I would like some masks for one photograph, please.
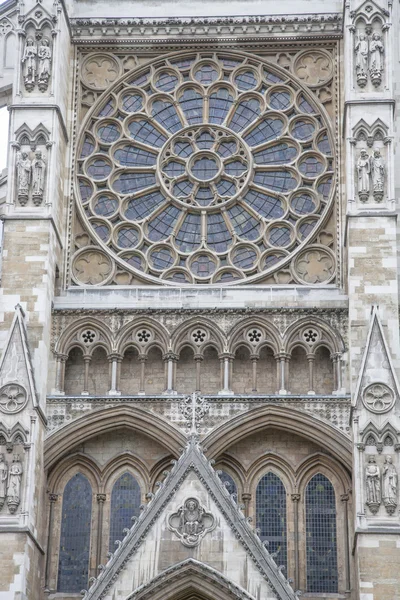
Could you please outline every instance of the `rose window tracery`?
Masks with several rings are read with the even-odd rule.
[[[285,265],[321,227],[332,200],[334,175],[333,146],[328,122],[316,99],[288,73],[282,69],[241,53],[189,54],[156,61],[127,74],[100,98],[87,117],[79,145],[77,170],[78,204],[81,216],[95,241],[113,255],[120,265],[146,279],[174,284],[197,283],[238,283],[259,280]]]

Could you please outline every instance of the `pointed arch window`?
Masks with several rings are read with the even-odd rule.
[[[270,553],[277,553],[277,561],[287,568],[287,526],[286,503],[286,491],[282,482],[278,476],[271,472],[269,472],[262,477],[257,486],[256,495],[256,525],[260,532],[260,536],[262,540],[268,540],[269,544],[268,549]]]
[[[313,593],[336,593],[338,589],[337,548],[336,500],[334,488],[329,480],[323,474],[316,474],[309,482],[306,489],[306,546],[307,568],[307,591]]]
[[[116,481],[113,487],[111,497],[110,531],[109,542],[109,548],[110,552],[115,552],[115,541],[123,539],[124,535],[123,530],[132,526],[132,516],[139,516],[141,501],[141,491],[138,482],[130,473],[126,472]]]
[[[88,480],[82,473],[77,473],[66,484],[63,495],[61,530],[58,575],[58,592],[75,593],[87,588],[88,578],[92,501],[92,489]]]
[[[225,471],[221,471],[219,474],[219,478],[230,494],[236,494],[237,496],[237,486],[233,478]]]

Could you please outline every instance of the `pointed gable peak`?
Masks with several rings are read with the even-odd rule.
[[[354,397],[356,407],[363,400],[367,408],[373,412],[385,412],[394,404],[395,399],[399,397],[399,385],[391,357],[391,354],[384,333],[377,306],[372,306],[370,324],[358,379],[355,396]],[[380,395],[388,393],[384,399],[385,407],[378,398],[378,403],[374,403],[372,397],[368,400],[366,392],[373,386],[381,386],[381,390],[375,390],[376,394]],[[392,397],[391,406],[389,402],[390,394]]]
[[[120,597],[115,586],[126,589],[126,581],[135,582],[129,598],[137,597],[131,593],[150,584],[178,563],[173,558],[174,552],[171,548],[178,549],[177,556],[188,551],[195,552],[203,544],[216,544],[219,549],[223,539],[229,540],[229,551],[234,564],[234,552],[243,554],[254,573],[254,578],[259,577],[259,586],[264,587],[263,600],[296,600],[296,596],[282,572],[282,568],[278,567],[228,491],[223,485],[212,465],[214,461],[209,461],[205,456],[196,435],[192,434],[179,459],[173,462],[173,467],[143,510],[139,518],[134,518],[134,524],[121,542],[116,542],[117,549],[85,595],[84,600],[100,600],[111,597]],[[154,539],[151,532],[156,530],[166,544],[169,564],[165,564],[165,555],[161,562],[163,567],[144,581],[132,573],[128,576],[127,571],[134,571],[147,551],[145,547],[148,539],[148,546],[153,555],[153,562],[157,563],[154,553]],[[183,513],[189,502],[193,502],[204,523],[200,534],[188,543],[184,534],[180,535]],[[240,588],[240,582],[233,580],[241,576],[235,569],[230,572],[231,578],[225,573],[220,573],[221,577],[232,580],[232,584]],[[254,595],[249,589],[243,597],[252,599]],[[214,565],[205,565],[205,567],[215,571]]]

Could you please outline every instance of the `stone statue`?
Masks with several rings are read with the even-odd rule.
[[[8,465],[4,458],[4,454],[0,454],[0,510],[3,508],[5,501],[7,489],[8,469]]]
[[[28,156],[28,152],[18,152],[16,161],[17,175],[18,197],[20,203],[23,207],[28,202],[29,190],[31,182],[32,174],[32,164]]]
[[[29,37],[26,42],[26,43],[22,60],[23,68],[23,74],[25,87],[27,91],[31,91],[34,89],[35,85],[37,66],[37,48],[33,38]]]
[[[357,82],[360,87],[365,87],[367,82],[368,68],[368,54],[369,56],[368,40],[365,34],[360,33],[355,47],[356,59],[356,72]]]
[[[20,503],[21,499],[21,483],[23,470],[19,455],[14,455],[13,462],[11,465],[8,476],[7,497],[7,502],[10,513],[13,514],[15,513]]]
[[[383,159],[379,149],[373,151],[373,155],[370,160],[371,164],[371,171],[373,187],[373,194],[374,198],[377,202],[381,202],[383,198],[384,192],[385,170]]]
[[[362,149],[357,164],[358,186],[358,194],[361,202],[367,202],[369,197],[370,189],[370,178],[371,166],[370,157],[365,149]]]
[[[386,456],[384,465],[383,470],[383,500],[386,510],[389,515],[393,515],[396,509],[397,505],[397,497],[398,479],[398,475],[395,467],[393,464],[391,456]]]
[[[41,204],[43,200],[45,181],[46,163],[42,155],[42,152],[38,150],[35,153],[35,157],[32,164],[32,198],[35,205],[37,206]]]
[[[381,501],[381,491],[380,470],[376,463],[376,460],[374,456],[370,456],[366,469],[366,485],[367,499],[366,503],[369,508],[374,515],[378,512]]]
[[[189,548],[198,545],[204,535],[215,528],[215,519],[213,515],[205,510],[200,504],[198,500],[194,498],[188,498],[178,510],[170,516],[168,521],[169,527],[180,538],[182,543]]]
[[[380,85],[382,79],[382,75],[384,66],[383,57],[384,51],[384,47],[380,33],[374,32],[371,40],[369,49],[370,53],[369,69],[371,80],[374,86]]]
[[[39,90],[43,92],[47,90],[51,73],[51,63],[52,55],[48,39],[44,37],[38,50],[38,57],[39,61],[38,68],[38,84]]]

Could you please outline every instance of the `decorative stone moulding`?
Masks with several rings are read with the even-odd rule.
[[[336,270],[334,254],[327,247],[319,244],[307,250],[311,237],[316,238],[332,208],[336,174],[331,127],[323,107],[311,92],[300,84],[286,70],[244,53],[222,51],[212,55],[190,52],[177,53],[137,68],[118,79],[120,66],[117,60],[103,53],[91,54],[84,59],[81,74],[83,84],[97,90],[108,88],[87,114],[78,143],[76,173],[76,199],[82,225],[99,248],[83,248],[74,256],[72,270],[74,282],[81,285],[104,285],[113,278],[112,258],[115,265],[143,281],[170,285],[201,284],[241,284],[261,281],[280,272],[288,280],[308,284],[326,284],[333,280]],[[294,68],[307,85],[316,86],[332,79],[333,63],[328,53],[301,53]]]
[[[0,388],[0,411],[6,414],[14,414],[20,412],[26,406],[28,398],[27,393],[24,387],[17,383],[9,383]]]
[[[379,382],[375,382],[365,387],[362,397],[364,406],[371,412],[378,414],[387,412],[394,406],[395,400],[395,393],[387,384]]]
[[[216,522],[215,517],[204,508],[196,498],[188,498],[180,508],[174,513],[168,517],[168,528],[177,535],[183,545],[187,547],[196,547],[207,533],[211,532],[216,526]]]

